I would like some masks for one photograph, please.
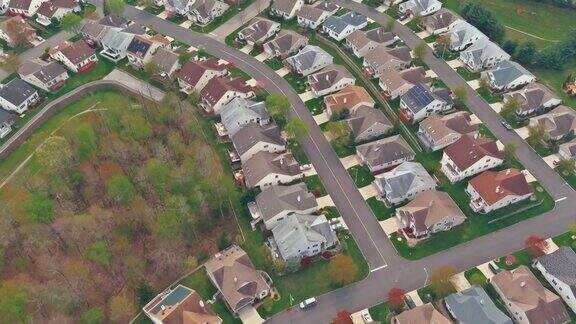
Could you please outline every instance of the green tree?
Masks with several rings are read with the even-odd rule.
[[[348,137],[351,133],[350,127],[348,126],[347,122],[343,121],[336,121],[332,122],[329,122],[327,128],[329,133],[330,133],[333,138],[338,139],[345,137]]]
[[[123,0],[105,0],[104,3],[104,7],[106,11],[110,13],[118,16],[122,15],[125,9],[125,4]]]
[[[189,52],[184,52],[178,55],[178,61],[180,65],[184,65],[187,62],[192,58],[192,54]]]
[[[189,96],[188,98],[190,103],[194,106],[197,106],[200,102],[202,98],[199,92],[197,91],[193,91]]]
[[[145,170],[146,175],[149,181],[156,191],[159,194],[165,190],[171,175],[171,171],[168,165],[164,162],[158,159],[150,159],[146,165]]]
[[[82,324],[100,324],[104,322],[104,314],[101,308],[94,306],[96,307],[92,307],[83,313],[80,318],[79,323]]]
[[[516,112],[521,106],[521,104],[520,100],[515,97],[513,97],[513,98],[505,102],[501,109],[500,114],[503,118],[509,121],[513,120],[515,118]]]
[[[267,312],[269,312],[271,311],[274,304],[274,301],[271,296],[269,296],[265,298],[262,304],[264,308]]]
[[[110,264],[110,254],[106,242],[102,241],[97,241],[88,246],[85,252],[86,258],[103,266],[108,267]]]
[[[72,12],[68,12],[70,13],[65,14],[60,21],[60,25],[62,29],[69,32],[77,35],[82,27],[82,17]]]
[[[291,106],[289,99],[281,93],[273,93],[266,98],[265,103],[269,113],[274,117],[279,117],[286,118],[290,110]]]
[[[535,62],[537,53],[537,49],[535,43],[529,41],[529,42],[522,43],[522,44],[517,47],[514,57],[517,61],[523,64],[530,65],[534,64]]]
[[[569,233],[573,236],[576,236],[576,223],[569,225],[569,231],[568,229]]]
[[[159,67],[156,63],[152,62],[148,62],[144,64],[143,69],[144,72],[146,76],[146,78],[150,79],[151,78],[158,73],[159,69]]]
[[[455,88],[453,92],[454,94],[455,100],[458,105],[464,105],[464,104],[468,98],[468,93],[466,87],[462,86],[458,86],[460,87]]]
[[[110,319],[115,322],[120,323],[127,323],[132,315],[135,308],[134,304],[131,301],[126,295],[119,295],[111,298],[109,303],[110,315]]]
[[[507,158],[507,160],[511,160],[515,158],[515,155],[518,147],[516,143],[512,142],[511,142],[504,144],[504,148],[503,150]]]
[[[310,132],[310,130],[307,124],[301,119],[294,119],[289,122],[286,125],[284,129],[289,138],[300,139],[308,136]]]
[[[557,169],[563,174],[570,175],[574,175],[574,174],[576,170],[576,163],[574,160],[570,159],[565,159],[561,158],[558,162]]]
[[[432,272],[430,276],[430,285],[432,289],[436,295],[436,297],[441,298],[455,291],[453,281],[452,283],[453,277],[457,272],[455,268],[451,266],[441,266]]]
[[[5,71],[11,74],[16,73],[19,69],[22,63],[20,58],[18,54],[16,53],[8,53],[0,62],[0,68]]]
[[[548,135],[545,128],[543,124],[537,124],[532,126],[528,126],[528,131],[529,135],[527,141],[528,141],[530,145],[534,146],[538,144],[547,145]]]
[[[505,33],[505,28],[503,24],[499,22],[495,15],[493,13],[480,3],[471,3],[469,2],[462,7],[461,12],[462,16],[470,23],[486,34],[490,38],[499,43],[504,39]]]
[[[24,201],[23,206],[24,210],[31,221],[37,223],[49,224],[53,222],[55,216],[54,203],[52,199],[45,194],[41,193],[33,193]]]
[[[414,47],[413,52],[416,59],[422,60],[423,58],[426,54],[428,49],[428,45],[423,41],[422,41]]]
[[[414,15],[411,21],[412,23],[416,25],[420,25],[422,22],[422,15],[419,13],[418,13]]]
[[[448,50],[451,43],[451,40],[449,35],[448,34],[444,34],[440,36],[439,36],[436,41],[436,49],[442,51],[442,58],[444,58],[444,53],[445,55],[446,50]]]
[[[111,177],[106,183],[107,193],[108,198],[126,206],[133,200],[136,194],[136,190],[134,186],[128,177],[122,174]]]
[[[185,266],[188,271],[192,271],[196,269],[197,268],[199,264],[197,258],[194,256],[188,256],[185,261]]]
[[[26,310],[26,305],[28,301],[28,293],[25,284],[20,280],[12,279],[6,281],[0,282],[0,309],[2,313],[1,317],[4,323],[26,323],[30,321]]]

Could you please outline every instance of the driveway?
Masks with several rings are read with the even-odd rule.
[[[397,232],[400,227],[396,218],[397,217],[392,217],[380,222],[380,224],[383,230],[386,234],[388,236],[392,235],[393,233]]]
[[[314,115],[313,117],[316,123],[316,124],[320,125],[329,121],[329,118],[327,113],[325,112],[327,111],[323,111],[323,112],[317,115]]]
[[[321,210],[321,208],[335,206],[335,205],[330,195],[326,195],[316,199],[317,201],[318,206]]]
[[[155,101],[160,101],[164,96],[164,92],[146,82],[140,80],[125,72],[118,69],[113,70],[113,71],[103,78],[103,80],[113,80],[119,82],[132,89],[138,92],[143,96],[147,98],[151,99]]]
[[[489,104],[489,105],[492,109],[494,112],[498,113],[502,110],[503,104],[501,102],[497,102],[495,103]]]
[[[307,91],[299,95],[302,101],[305,102],[314,99],[315,97],[312,91]]]
[[[360,159],[356,154],[352,154],[352,155],[342,158],[340,158],[340,160],[345,169],[348,169],[361,163]]]
[[[452,68],[453,69],[457,69],[455,68],[462,67],[464,65],[463,62],[458,59],[455,59],[447,62],[448,66]]]
[[[464,275],[464,272],[460,272],[452,277],[452,281],[456,290],[460,292],[471,287],[471,285]]]
[[[289,72],[290,74],[290,70],[288,68],[284,67],[283,67],[280,69],[275,71],[275,73],[282,77],[288,74]]]
[[[248,306],[243,309],[242,309],[238,315],[244,324],[259,324],[264,323],[264,321],[260,316],[257,311],[253,306]]]
[[[480,82],[478,79],[476,80],[467,81],[468,84],[471,88],[476,90],[476,89],[480,88]]]
[[[529,132],[528,127],[523,127],[515,129],[515,132],[523,139],[525,139],[529,137]]]
[[[373,197],[377,196],[379,193],[379,191],[377,187],[372,183],[371,184],[361,188],[359,190],[363,198],[366,200]]]

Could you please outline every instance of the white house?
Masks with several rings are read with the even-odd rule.
[[[215,77],[210,79],[204,88],[200,92],[201,102],[197,105],[208,113],[212,113],[218,115],[221,109],[232,100],[236,98],[242,98],[246,99],[254,96],[254,89],[245,82],[242,78],[228,79],[219,77]]]
[[[516,110],[517,116],[524,116],[547,111],[561,104],[562,100],[553,92],[545,86],[536,82],[531,82],[526,86],[518,90],[504,94],[504,103],[514,100],[521,105]]]
[[[422,16],[430,15],[440,10],[442,6],[442,2],[435,0],[409,0],[405,2],[399,4],[399,12],[404,15],[414,15],[418,14]]]
[[[311,45],[307,45],[295,55],[287,58],[286,63],[291,67],[293,71],[303,76],[306,76],[315,72],[333,63],[333,57],[325,51],[319,47]]]
[[[562,246],[558,250],[538,258],[536,263],[536,267],[556,292],[570,308],[574,312],[576,312],[576,252],[572,249],[570,247]]]
[[[308,76],[307,81],[312,92],[315,97],[319,97],[334,93],[344,88],[349,85],[353,85],[355,82],[355,78],[343,67],[339,65],[331,65],[318,72]]]
[[[360,14],[351,11],[341,16],[329,16],[326,20],[322,25],[322,31],[332,38],[337,41],[341,41],[348,36],[353,32],[361,29],[367,26],[368,22],[366,17]]]
[[[367,166],[371,173],[376,174],[389,169],[404,162],[413,160],[416,154],[403,138],[399,135],[395,135],[386,138],[360,145],[356,147],[356,153],[364,165]]]
[[[28,84],[19,78],[15,78],[0,88],[0,105],[4,110],[13,111],[19,114],[23,113],[40,100],[38,91]]]
[[[312,5],[304,4],[300,10],[296,14],[298,25],[305,28],[314,29],[318,28],[321,24],[325,22],[327,18],[333,14],[329,11],[326,11]]]
[[[234,147],[239,156],[241,161],[244,162],[253,157],[257,153],[263,151],[271,153],[279,153],[286,150],[286,141],[282,138],[280,129],[277,125],[263,126],[256,123],[250,123],[241,128],[233,135],[231,137]]]
[[[469,134],[475,137],[478,133],[478,126],[471,123],[471,119],[468,113],[464,111],[460,111],[445,115],[433,115],[427,118],[420,123],[418,132],[417,134],[419,139],[426,148],[431,151],[436,151],[444,148],[454,143],[463,135]]]
[[[494,90],[499,91],[507,91],[521,87],[535,81],[536,77],[518,63],[510,61],[501,61],[500,63],[484,73],[484,77],[488,82],[489,86]]]
[[[81,39],[73,43],[66,41],[51,49],[50,54],[51,57],[65,65],[68,69],[76,73],[81,73],[86,72],[93,68],[97,64],[98,60],[94,49],[88,45],[85,41]]]
[[[230,6],[226,3],[222,1],[216,0],[197,0],[192,3],[189,7],[189,12],[188,16],[199,24],[204,26],[209,24],[217,18],[221,16],[228,10]]]
[[[400,116],[405,122],[409,124],[418,122],[429,116],[447,111],[451,109],[453,105],[453,101],[450,95],[449,89],[443,88],[431,88],[424,84],[417,84],[400,97]]]
[[[128,59],[128,63],[135,68],[141,69],[148,63],[152,61],[153,56],[159,48],[165,46],[165,43],[157,41],[151,37],[136,35],[132,40],[132,41],[127,48],[126,54]]]
[[[49,0],[10,0],[8,6],[9,15],[22,15],[28,17],[34,16],[40,7],[42,3]]]
[[[487,36],[485,35],[475,27],[465,21],[462,21],[455,26],[448,34],[450,38],[450,49],[454,51],[460,51],[464,49],[482,39],[487,39]]]
[[[471,179],[466,189],[467,194],[470,196],[470,206],[475,212],[486,213],[493,211],[530,198],[533,193],[533,188],[527,182],[524,174],[516,169],[510,168],[502,171],[493,171],[487,170]]]
[[[200,92],[213,77],[223,77],[227,75],[228,71],[225,64],[220,64],[219,60],[215,58],[197,61],[195,60],[190,60],[185,63],[180,70],[175,74],[181,91],[187,94],[190,94],[194,92]]]
[[[12,126],[15,119],[15,116],[7,111],[3,109],[0,109],[0,139],[1,139],[7,136],[12,130],[11,126]]]
[[[392,170],[376,176],[374,181],[383,199],[393,205],[399,204],[407,200],[410,200],[420,193],[425,191],[434,189],[437,186],[435,181],[421,164],[417,162],[404,162]]]
[[[302,172],[299,164],[291,153],[285,153],[277,154],[263,151],[256,154],[245,162],[242,166],[244,173],[245,183],[248,188],[259,187],[262,189],[275,185],[288,184],[300,179],[305,175]]]
[[[37,16],[36,21],[41,24],[45,26],[52,24],[52,20],[60,21],[66,14],[71,13],[78,13],[81,11],[80,2],[77,0],[54,0],[42,3],[37,12]]]
[[[54,92],[60,89],[68,78],[68,74],[66,70],[62,65],[55,61],[48,63],[41,60],[28,60],[18,69],[18,73],[21,78],[28,83],[37,87],[47,92]]]
[[[435,13],[422,19],[422,25],[429,33],[433,35],[437,35],[451,31],[460,23],[464,20],[461,17],[451,11],[443,8]]]
[[[472,71],[477,72],[495,67],[501,62],[509,60],[512,57],[496,44],[485,38],[476,42],[459,54],[459,58],[466,66],[466,67]]]
[[[261,18],[255,20],[248,26],[242,30],[238,34],[238,39],[250,45],[260,45],[268,39],[272,37],[280,31],[280,24],[276,22],[266,19]]]
[[[304,0],[274,0],[270,9],[270,15],[277,16],[275,17],[280,17],[285,20],[291,19],[291,18],[295,17],[297,11],[301,9],[304,4]]]

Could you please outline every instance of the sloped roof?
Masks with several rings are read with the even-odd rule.
[[[500,171],[485,171],[471,179],[469,183],[478,193],[487,204],[492,205],[509,196],[524,196],[533,192],[533,188],[528,183],[524,175],[518,170],[510,167],[509,169]]]
[[[315,196],[309,191],[305,183],[302,182],[287,186],[272,186],[257,195],[255,200],[263,220],[267,221],[274,217],[283,211],[303,212],[318,206]]]
[[[9,102],[16,106],[19,106],[23,103],[35,93],[37,92],[36,89],[29,85],[29,84],[18,78],[15,78],[0,88],[0,96]]]
[[[218,63],[218,59],[214,58],[202,61],[190,60],[185,63],[177,74],[177,78],[181,79],[188,84],[194,88],[196,85],[207,70],[222,72],[226,70],[226,66]]]
[[[423,323],[438,324],[451,324],[451,321],[434,308],[432,304],[428,303],[405,311],[398,315],[394,316],[394,318],[398,323],[419,324]]]
[[[492,79],[495,84],[500,87],[504,87],[514,81],[518,78],[522,76],[528,76],[533,77],[535,76],[519,64],[515,62],[511,61],[502,61],[494,68],[487,72],[492,75]]]
[[[370,165],[375,166],[381,165],[404,158],[413,157],[415,154],[413,150],[400,135],[393,136],[357,146],[356,149],[359,154],[361,154]]]
[[[271,7],[274,10],[276,10],[287,14],[291,12],[300,0],[274,0]]]
[[[434,14],[422,18],[422,24],[427,27],[429,27],[435,30],[446,28],[456,21],[461,20],[461,17],[449,10],[444,8],[442,8]]]
[[[364,56],[364,61],[370,66],[374,69],[379,69],[380,66],[387,64],[392,61],[411,62],[412,58],[410,54],[410,50],[407,46],[390,49],[383,45],[378,45],[375,49]]]
[[[467,218],[457,205],[447,193],[434,190],[428,190],[421,193],[417,194],[413,200],[404,206],[397,209],[397,213],[404,218],[413,218],[415,225],[417,231],[425,231],[432,226],[440,222],[447,217],[456,217],[456,223],[461,223]]]
[[[346,28],[349,26],[356,27],[360,26],[363,24],[367,23],[367,18],[360,14],[351,11],[341,16],[329,16],[323,24],[323,28],[324,27],[336,33],[336,34],[340,34]]]
[[[69,60],[74,64],[80,63],[91,57],[96,53],[94,49],[88,45],[85,41],[81,39],[73,43],[66,41],[60,44],[52,50],[55,51],[59,51]]]
[[[284,146],[286,143],[282,137],[280,128],[275,125],[265,127],[255,123],[249,123],[237,131],[231,138],[231,139],[238,154],[242,155],[247,152],[253,147],[259,143],[263,142],[275,145]]]
[[[446,148],[444,152],[456,165],[461,170],[465,170],[481,159],[486,156],[492,157],[500,159],[504,159],[504,153],[498,149],[495,139],[485,138],[475,138],[469,135],[462,135],[460,139]]]
[[[332,56],[325,51],[321,48],[317,46],[311,45],[307,45],[302,49],[295,55],[286,59],[287,63],[294,67],[304,71],[316,65],[317,62],[323,59],[327,59],[332,60]]]
[[[452,100],[449,95],[448,89],[440,88],[435,89],[425,84],[418,83],[404,94],[401,96],[401,100],[406,104],[408,109],[414,114],[419,112],[426,107],[431,103],[436,100],[442,101],[448,104],[452,104]]]
[[[406,85],[412,86],[418,84],[428,84],[431,82],[431,78],[427,76],[425,70],[421,67],[415,67],[401,71],[391,70],[384,74],[379,77],[380,81],[386,86],[389,91],[393,92]]]
[[[418,189],[419,188],[426,188],[435,187],[436,183],[434,179],[428,173],[424,167],[420,163],[407,161],[401,164],[392,170],[376,176],[374,181],[380,183],[380,188],[387,188],[386,198],[393,200],[405,197],[410,192]]]
[[[158,67],[158,73],[166,73],[170,72],[175,65],[178,64],[178,60],[179,58],[177,54],[166,48],[160,47],[156,52],[152,58],[151,62]]]
[[[200,93],[203,99],[207,100],[209,103],[214,104],[218,102],[228,91],[234,91],[244,93],[249,93],[253,88],[247,85],[243,79],[239,77],[231,80],[224,78],[219,77],[215,77],[211,79],[201,91]]]
[[[270,117],[268,113],[264,102],[255,102],[242,98],[234,98],[231,102],[224,106],[220,113],[221,121],[228,131],[229,136],[232,136],[245,125],[240,125],[240,121],[253,119],[268,120]]]
[[[449,135],[454,133],[462,135],[467,134],[476,134],[478,130],[478,125],[472,125],[470,118],[467,112],[461,111],[446,115],[432,115],[423,120],[420,124],[420,128],[427,133],[430,138],[435,142],[439,141]]]
[[[558,249],[558,250],[538,258],[538,262],[543,266],[546,271],[566,284],[571,287],[572,291],[576,294],[576,252],[569,247],[563,246]]]
[[[272,229],[272,233],[280,254],[284,260],[299,256],[300,249],[316,242],[323,243],[330,247],[336,240],[336,236],[327,220],[325,216],[295,214],[291,214],[278,222],[276,226]]]
[[[379,109],[374,108],[366,106],[361,106],[351,112],[350,116],[347,121],[352,131],[354,138],[356,138],[374,126],[380,124],[389,129],[393,127],[392,123],[387,119],[383,112]]]
[[[265,177],[270,174],[278,174],[290,176],[295,176],[301,174],[300,166],[291,153],[286,153],[278,154],[262,151],[257,153],[251,158],[246,161],[243,165],[244,174],[248,183],[255,185]]]
[[[66,73],[66,69],[62,65],[55,61],[47,63],[40,60],[27,60],[22,65],[18,71],[19,75],[24,76],[32,74],[39,80],[44,83],[51,81],[64,73]]]
[[[73,9],[79,6],[78,1],[74,0],[53,0],[51,1],[43,2],[38,9],[36,14],[42,15],[51,19],[59,8]]]
[[[275,28],[279,26],[280,24],[276,22],[266,19],[262,18],[257,18],[248,26],[239,32],[239,35],[243,36],[244,39],[256,42],[263,40],[264,37],[266,37],[270,30]]]
[[[281,55],[285,55],[291,52],[298,46],[303,42],[307,43],[308,39],[304,36],[297,33],[293,31],[287,30],[281,30],[277,37],[275,39],[271,40],[265,44],[277,52]]]
[[[501,311],[497,307],[485,291],[480,287],[474,286],[460,292],[449,295],[444,300],[457,320],[461,323],[479,323],[502,324],[513,324],[513,321]]]
[[[449,34],[452,47],[459,47],[463,45],[466,41],[472,38],[476,35],[480,35],[481,40],[483,38],[487,39],[487,37],[480,31],[477,28],[465,21],[462,21],[455,26],[453,30]]]
[[[544,125],[545,131],[552,137],[565,136],[576,130],[576,111],[568,106],[560,105],[548,113],[538,116],[531,118],[531,123],[536,123]]]
[[[375,102],[365,89],[361,87],[354,85],[349,85],[344,88],[338,92],[334,94],[324,97],[324,102],[327,108],[333,112],[340,111],[344,109],[350,109],[355,106],[360,104],[365,105],[372,106]]]
[[[296,16],[310,21],[317,22],[322,16],[325,12],[325,11],[317,7],[311,5],[305,4],[296,12]]]
[[[319,72],[308,76],[308,82],[311,88],[316,91],[320,91],[328,89],[341,80],[346,78],[356,80],[343,66],[333,64],[326,67]]]

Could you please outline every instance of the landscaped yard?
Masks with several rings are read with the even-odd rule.
[[[379,322],[383,324],[387,324],[390,323],[390,317],[394,314],[387,302],[382,303],[369,308],[369,313],[374,321]]]
[[[495,103],[500,102],[503,100],[503,95],[499,94],[495,94],[491,93],[489,89],[486,87],[482,87],[477,89],[478,94],[488,103],[491,104]]]
[[[471,71],[464,67],[458,67],[456,70],[459,75],[467,81],[475,80],[479,78],[480,78],[480,73],[475,72],[471,72]]]
[[[308,157],[303,150],[301,146],[297,141],[291,140],[289,141],[288,142],[288,148],[292,153],[297,161],[302,165],[311,163]]]
[[[291,72],[284,76],[285,80],[295,89],[297,93],[304,93],[306,90],[307,86],[306,77],[299,76],[295,74]]]
[[[269,59],[264,61],[264,63],[274,70],[276,70],[275,71],[280,69],[284,66],[282,60],[281,60],[278,58],[271,58]]]
[[[374,177],[371,173],[366,166],[358,165],[352,167],[348,169],[348,172],[350,176],[353,180],[357,187],[360,188],[370,185],[374,181]]]
[[[383,221],[389,218],[394,216],[395,212],[395,208],[385,206],[384,202],[383,202],[379,200],[375,197],[372,197],[367,200],[368,204],[379,221]]]
[[[308,188],[316,197],[320,197],[326,195],[327,193],[318,175],[314,175],[312,176],[308,176],[304,177],[303,181],[305,182]]]
[[[356,153],[356,150],[354,145],[349,145],[338,139],[337,139],[330,141],[331,145],[338,157],[342,158],[345,157],[349,156]]]
[[[311,113],[313,115],[317,115],[322,113],[325,109],[323,98],[315,98],[305,102],[305,104],[308,109]]]

